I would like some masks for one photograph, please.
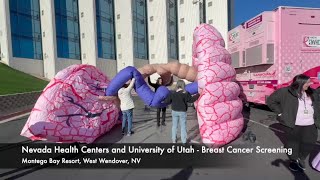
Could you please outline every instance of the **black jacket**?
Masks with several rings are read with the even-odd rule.
[[[156,92],[157,90],[161,85],[156,83],[152,83],[150,79],[150,75],[148,78],[148,84],[155,89]]]
[[[197,94],[193,96],[190,95],[190,93],[181,90],[181,91],[176,92],[174,91],[165,99],[164,103],[172,103],[171,106],[172,110],[180,112],[186,112],[188,108],[188,103],[192,103],[196,101],[199,97],[199,94]]]
[[[161,85],[162,87],[162,85],[156,83],[152,83],[149,75],[148,80],[148,84],[155,89],[156,92],[157,90]],[[172,84],[173,80],[173,76],[171,76],[170,82],[167,84],[163,86],[169,86]]]
[[[281,116],[277,116],[279,122],[288,127],[293,128],[295,125],[296,118],[299,104],[298,97],[298,96],[295,90],[289,87],[285,87],[280,89],[276,91],[268,97],[267,102],[268,107],[274,112],[278,115],[279,114],[281,114]],[[313,92],[313,98],[312,105],[314,109],[314,120],[316,127],[320,129],[320,102],[319,94],[316,90],[312,90]]]

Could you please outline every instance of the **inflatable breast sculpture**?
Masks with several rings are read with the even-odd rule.
[[[243,128],[242,103],[238,97],[240,93],[240,87],[233,81],[235,77],[235,70],[230,66],[231,62],[230,55],[224,47],[224,42],[219,32],[213,27],[206,24],[202,24],[195,29],[193,47],[193,67],[175,62],[166,64],[159,64],[147,65],[139,69],[129,66],[119,72],[110,82],[107,78],[100,70],[93,66],[87,65],[73,65],[59,72],[55,77],[47,86],[37,101],[34,108],[31,112],[30,116],[21,133],[21,135],[25,136],[33,140],[45,140],[57,142],[77,142],[92,143],[96,138],[110,130],[117,123],[119,112],[119,101],[117,97],[118,91],[129,79],[136,78],[134,89],[146,105],[156,107],[163,107],[168,105],[161,102],[170,94],[168,89],[164,86],[159,87],[156,92],[152,91],[145,81],[146,77],[154,73],[158,73],[163,77],[165,82],[169,80],[172,74],[192,82],[185,87],[190,94],[201,93],[196,105],[200,132],[203,142],[209,145],[220,146],[224,145],[235,139],[239,134]],[[98,101],[98,95],[105,95],[109,96],[109,101]],[[102,87],[107,88],[105,93]]]
[[[242,102],[238,97],[240,93],[240,89],[237,83],[232,82],[235,78],[236,73],[234,69],[231,65],[231,58],[229,53],[224,47],[224,41],[220,33],[212,26],[205,24],[201,24],[195,29],[193,47],[193,66],[197,69],[198,75],[197,73],[198,91],[200,96],[196,104],[200,132],[203,143],[216,146],[222,146],[237,138],[243,127],[242,106]]]
[[[93,142],[96,138],[110,130],[116,124],[119,114],[119,101],[116,99],[106,102],[97,100],[99,95],[104,95],[104,91],[101,87],[108,87],[109,81],[105,75],[100,70],[93,66],[87,65],[73,65],[59,72],[43,91],[32,110],[28,120],[20,134],[33,140],[46,140],[56,142],[74,142],[89,143]]]

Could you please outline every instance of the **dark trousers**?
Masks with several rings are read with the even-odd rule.
[[[287,136],[288,140],[286,146],[288,148],[292,148],[292,155],[288,155],[291,160],[296,160],[299,158],[304,161],[311,152],[315,146],[315,142],[317,141],[318,133],[317,129],[315,125],[311,125],[309,126],[296,126],[288,132]]]
[[[166,122],[165,121],[166,111],[166,107],[162,108],[157,108],[157,123],[160,124],[160,113],[162,110],[162,123]]]

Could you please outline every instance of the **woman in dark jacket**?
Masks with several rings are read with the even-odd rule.
[[[170,94],[165,100],[164,103],[171,103],[172,115],[172,142],[176,144],[176,138],[178,122],[180,122],[181,134],[181,140],[183,144],[187,144],[187,115],[188,103],[192,103],[196,101],[199,97],[199,94],[192,96],[185,89],[185,82],[182,80],[178,80],[176,86],[175,91]]]
[[[148,84],[154,88],[155,92],[156,92],[159,87],[162,86],[170,86],[172,84],[173,80],[173,76],[171,76],[171,79],[169,83],[167,84],[163,84],[162,78],[160,76],[157,80],[156,83],[152,83],[149,75],[148,80]],[[157,125],[159,128],[160,124],[160,114],[162,111],[162,120],[161,125],[166,126],[165,121],[166,111],[166,107],[162,107],[164,108],[157,108]]]
[[[267,100],[267,104],[272,111],[276,113],[279,121],[284,125],[290,128],[289,132],[287,134],[287,141],[286,148],[292,148],[292,153],[289,157],[291,161],[289,167],[292,171],[296,171],[300,169],[305,170],[305,160],[312,150],[314,146],[317,139],[318,133],[317,128],[320,128],[320,108],[319,97],[318,93],[314,90],[310,88],[311,83],[310,77],[301,74],[294,77],[292,84],[288,87],[282,88],[274,92]]]

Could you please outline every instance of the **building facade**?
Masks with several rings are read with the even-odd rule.
[[[211,24],[217,28],[226,40],[228,31],[233,23],[233,0],[22,0],[0,0],[0,61],[18,70],[34,75],[50,79],[54,77],[57,72],[73,64],[90,64],[98,67],[110,78],[114,77],[118,71],[127,66],[140,67],[147,64],[162,63],[177,61],[191,65],[192,61],[192,35],[195,27],[201,23]]]

